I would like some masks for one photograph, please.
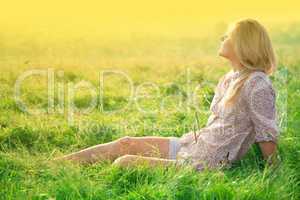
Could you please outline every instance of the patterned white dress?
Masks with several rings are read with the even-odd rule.
[[[181,163],[190,164],[199,171],[205,168],[214,168],[220,166],[228,166],[234,161],[241,159],[247,152],[253,143],[264,141],[272,141],[276,143],[279,134],[279,130],[277,124],[277,117],[275,104],[276,94],[271,82],[267,75],[263,72],[257,71],[253,72],[245,82],[241,89],[235,104],[230,107],[224,107],[221,100],[230,84],[240,76],[242,72],[230,70],[219,82],[215,90],[215,94],[210,107],[211,114],[208,119],[206,126],[196,131],[197,143],[193,131],[186,133],[179,138],[180,148],[176,155],[176,160]]]

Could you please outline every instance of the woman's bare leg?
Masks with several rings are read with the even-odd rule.
[[[168,158],[169,154],[169,137],[151,136],[134,137],[132,136],[125,136],[111,142],[101,144],[90,147],[74,153],[72,153],[56,159],[54,160],[69,160],[77,162],[90,163],[103,160],[108,160],[112,161],[121,156],[126,155],[136,155],[152,157],[164,158]]]

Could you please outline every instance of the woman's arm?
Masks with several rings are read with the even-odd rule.
[[[260,142],[258,143],[261,151],[263,155],[263,158],[268,161],[269,164],[273,164],[276,163],[277,159],[277,147],[276,143],[275,143],[271,141],[266,141],[264,142]]]
[[[255,142],[258,143],[264,158],[268,161],[269,165],[278,162],[276,153],[278,141],[279,133],[279,128],[277,124],[276,98],[276,92],[271,83],[265,76],[258,75],[250,78],[246,83],[244,95],[246,100],[249,111],[249,116],[251,121],[252,121],[255,134]]]

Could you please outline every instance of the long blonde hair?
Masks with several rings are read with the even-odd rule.
[[[230,26],[227,32],[228,37],[232,40],[234,48],[235,53],[243,67],[240,75],[228,89],[224,98],[225,105],[232,103],[238,94],[241,88],[245,82],[252,72],[256,71],[260,71],[264,72],[268,75],[272,74],[276,68],[276,59],[269,35],[264,27],[257,21],[253,19],[243,19],[236,22]]]

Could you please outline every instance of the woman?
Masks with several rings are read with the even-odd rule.
[[[279,133],[276,123],[275,92],[269,79],[268,75],[272,73],[276,67],[276,62],[271,42],[269,37],[264,27],[256,21],[252,19],[243,19],[230,26],[222,41],[219,51],[219,55],[229,60],[232,66],[232,70],[223,76],[220,80],[215,90],[215,94],[210,108],[211,114],[205,127],[199,130],[195,133],[191,131],[185,134],[181,137],[158,137],[154,136],[136,137],[126,136],[111,142],[94,146],[65,156],[59,159],[70,160],[80,162],[93,162],[107,159],[113,161],[113,164],[124,166],[134,165],[145,162],[154,166],[160,164],[166,166],[172,164],[189,164],[197,170],[201,170],[207,167],[212,168],[220,166],[228,165],[237,160],[241,159],[247,152],[252,144],[256,142],[258,143],[265,159],[273,158],[276,151],[277,138]]]

